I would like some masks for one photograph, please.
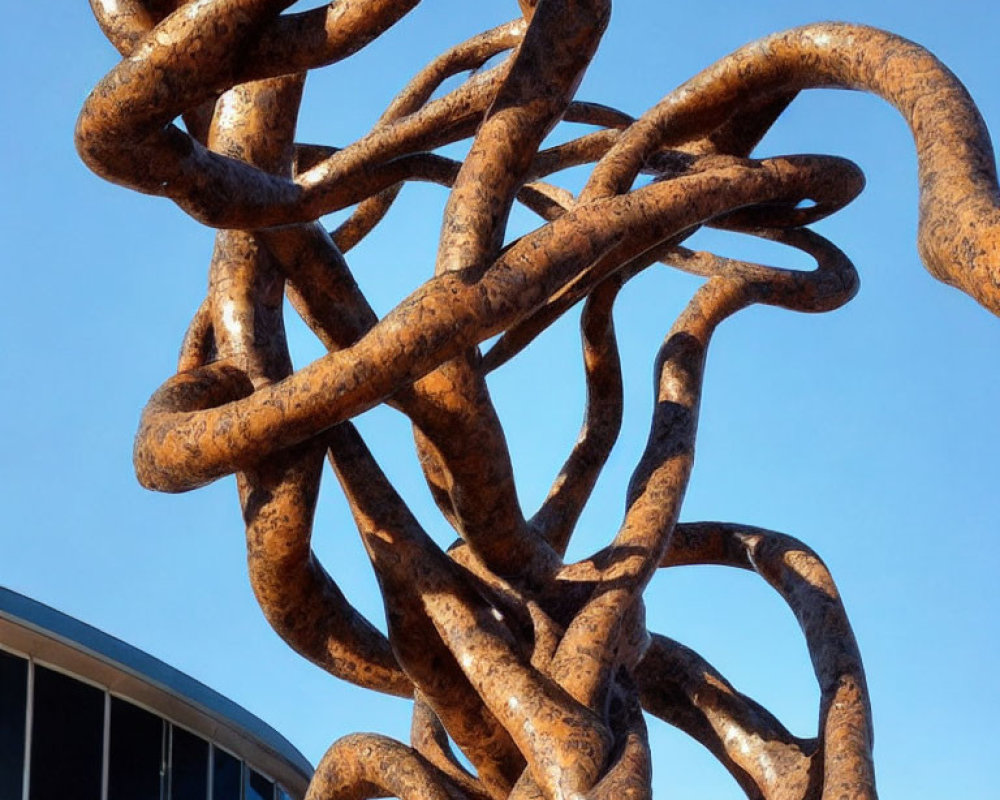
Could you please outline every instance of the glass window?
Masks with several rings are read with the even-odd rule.
[[[274,796],[274,784],[268,779],[259,773],[248,767],[247,768],[247,784],[245,800],[273,800]]]
[[[170,782],[170,800],[206,800],[208,789],[208,763],[209,755],[208,742],[182,728],[172,727],[172,734]]]
[[[104,692],[72,678],[36,665],[35,671],[31,753],[30,800],[100,800],[103,744]]]
[[[0,798],[21,798],[24,763],[28,661],[0,650]]]
[[[237,758],[213,746],[213,757],[212,800],[240,800],[241,790],[242,764]]]
[[[160,800],[163,768],[163,722],[161,718],[126,701],[116,697],[111,697],[109,744],[108,800]]]
[[[276,788],[276,800],[292,800],[291,796],[290,796],[282,786],[278,785]]]

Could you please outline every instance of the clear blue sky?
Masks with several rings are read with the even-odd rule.
[[[915,159],[909,134],[896,112],[879,100],[845,92],[814,92],[798,99],[758,153],[826,152],[854,158],[868,174],[868,189],[852,207],[819,227],[853,258],[862,276],[861,295],[844,309],[821,317],[755,308],[725,323],[711,351],[696,467],[683,518],[734,520],[776,528],[806,540],[827,560],[843,592],[865,659],[874,706],[879,787],[883,797],[995,799],[995,716],[1000,709],[998,479],[1000,321],[923,271],[915,251]],[[131,472],[131,439],[147,396],[172,372],[180,337],[204,290],[213,237],[166,201],[130,193],[89,175],[72,150],[72,128],[81,101],[116,58],[81,0],[6,4],[0,37],[3,291],[0,295],[0,498],[0,582],[119,636],[225,693],[276,726],[314,762],[336,737],[367,729],[407,738],[408,705],[340,684],[298,658],[268,629],[247,587],[240,520],[232,479],[181,497],[141,491]],[[989,2],[663,2],[619,2],[604,42],[578,96],[639,113],[688,76],[749,39],[816,19],[846,19],[891,29],[927,45],[963,79],[995,130],[1000,129],[997,50],[1000,6]],[[647,594],[651,626],[698,649],[741,689],[770,707],[798,734],[815,732],[818,694],[793,616],[758,577],[710,568],[688,568],[658,575]],[[413,70],[448,45],[516,13],[515,2],[428,1],[366,53],[309,78],[300,139],[343,145],[366,129]],[[569,319],[493,380],[496,402],[507,427],[523,504],[534,509],[576,436],[583,406],[575,319]],[[625,432],[582,524],[578,556],[612,536],[620,519],[625,483],[646,437],[653,353],[694,284],[656,268],[625,292],[618,306],[628,405]],[[428,187],[407,189],[381,232],[351,256],[352,267],[379,311],[385,311],[430,274],[444,193]],[[327,480],[315,536],[318,552],[350,598],[381,626],[375,583],[333,481]],[[652,719],[658,796],[739,798],[737,786],[699,747]],[[450,539],[423,486],[403,420],[378,410],[362,419],[362,430],[415,511],[442,543]],[[731,239],[700,239],[699,247],[806,266],[796,255]],[[319,347],[294,327],[295,358],[300,365],[318,355]]]

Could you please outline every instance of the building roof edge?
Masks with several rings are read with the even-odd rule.
[[[58,640],[65,645],[94,657],[190,704],[198,706],[209,715],[220,719],[256,739],[308,779],[315,770],[308,760],[281,734],[261,719],[225,696],[168,664],[112,635],[49,606],[5,587],[0,585],[0,618]]]

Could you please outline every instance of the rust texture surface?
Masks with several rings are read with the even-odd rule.
[[[808,546],[784,534],[731,522],[678,522],[692,465],[706,356],[715,328],[731,315],[760,302],[805,313],[836,309],[855,295],[858,275],[844,253],[805,226],[847,205],[864,186],[861,171],[847,160],[821,155],[750,158],[750,153],[800,90],[819,87],[855,88],[877,94],[896,107],[911,129],[918,150],[921,259],[932,274],[1000,314],[997,181],[990,138],[974,103],[950,71],[921,46],[881,30],[827,22],[778,33],[733,52],[673,91],[640,117],[574,97],[610,17],[610,0],[520,0],[515,20],[456,45],[417,72],[367,134],[342,148],[296,142],[296,120],[307,72],[350,56],[406,16],[419,0],[346,0],[291,14],[291,0],[90,0],[98,22],[122,57],[86,99],[75,130],[78,154],[97,175],[135,190],[168,198],[201,223],[218,229],[205,300],[184,336],[178,368],[153,395],[143,413],[133,453],[138,480],[151,489],[178,493],[235,473],[245,521],[250,582],[266,618],[290,647],[331,674],[367,689],[414,698],[410,743],[365,733],[337,740],[319,765],[309,799],[380,797],[550,800],[650,797],[652,761],[643,714],[659,716],[705,745],[752,799],[875,798],[871,713],[861,657],[836,587],[822,560]],[[820,688],[818,736],[800,739],[687,646],[646,630],[642,593],[657,569],[712,563],[755,571],[782,596],[801,624]],[[669,331],[656,360],[656,400],[648,441],[628,486],[623,520],[604,548],[575,563],[563,559],[574,528],[619,434],[623,383],[611,311],[624,283],[657,262],[705,277]],[[527,514],[518,501],[507,443],[485,381],[578,301],[588,394],[581,433],[541,507]],[[435,265],[409,296],[380,320],[354,280],[344,254],[378,228],[405,181],[430,181],[450,187]],[[387,635],[353,608],[311,549],[313,516],[326,460],[349,503],[383,595]],[[350,419],[382,402],[407,415],[430,492],[458,538],[446,551],[430,538],[378,466]],[[702,225],[771,239],[810,254],[816,270],[796,271],[691,251],[682,242]],[[282,317],[285,297],[329,351],[313,363],[293,371]],[[510,241],[506,222],[515,201],[540,215],[538,228]],[[575,196],[552,182],[561,170],[591,164],[587,185]],[[548,133],[563,121],[590,125],[587,134],[543,150]],[[317,222],[322,215],[354,207],[346,221],[330,232]],[[470,148],[461,163],[433,151],[464,139]]]

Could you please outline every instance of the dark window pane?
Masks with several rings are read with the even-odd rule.
[[[213,747],[213,759],[212,800],[240,800],[242,764],[238,759],[219,749]]]
[[[274,794],[274,785],[270,780],[248,767],[247,770],[248,779],[245,800],[273,800]]]
[[[292,800],[291,797],[282,786],[276,786],[276,800]]]
[[[104,692],[67,676],[36,666],[35,673],[31,752],[30,800],[99,800],[101,791],[104,707]]]
[[[208,788],[208,742],[193,734],[174,726],[172,730],[171,772],[171,800],[206,800]]]
[[[111,703],[108,800],[160,800],[163,739],[163,722],[161,718],[119,698],[113,696]]]
[[[25,734],[28,661],[0,650],[0,798],[21,798],[25,747]]]

